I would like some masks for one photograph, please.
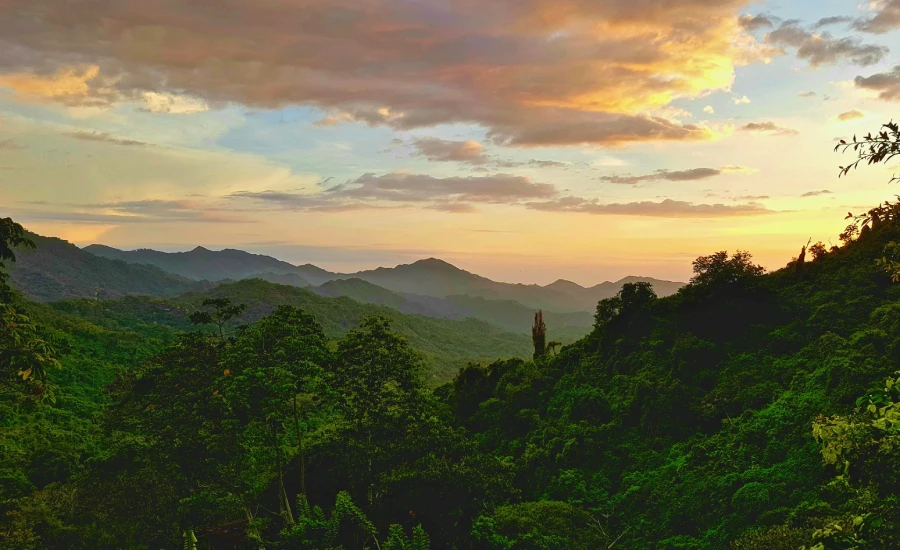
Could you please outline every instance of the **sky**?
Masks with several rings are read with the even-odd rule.
[[[496,280],[545,284],[561,278],[587,285],[635,274],[687,281],[694,258],[721,250],[747,250],[768,269],[778,269],[797,254],[809,238],[837,244],[847,216],[893,197],[892,166],[865,167],[838,179],[838,166],[854,159],[834,152],[835,140],[875,131],[891,119],[900,97],[900,1],[806,0],[755,2],[744,0],[444,0],[0,0],[0,216],[10,216],[33,231],[82,245],[100,243],[125,249],[237,248],[344,272],[437,257]]]

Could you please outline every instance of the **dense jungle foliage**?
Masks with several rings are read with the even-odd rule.
[[[248,326],[236,323],[245,305],[226,296],[204,297],[178,331],[139,312],[148,302],[134,299],[134,320],[123,310],[116,324],[90,313],[91,308],[28,303],[10,289],[0,269],[0,548],[378,549],[387,550],[462,549],[879,549],[900,547],[900,430],[900,290],[895,240],[900,239],[900,201],[886,203],[853,220],[840,247],[808,246],[785,268],[766,275],[747,252],[712,254],[694,261],[694,279],[674,296],[658,299],[648,283],[626,284],[616,297],[599,302],[591,335],[554,353],[537,344],[533,360],[513,359],[464,366],[451,382],[431,390],[422,378],[423,358],[383,318],[369,317],[333,341],[310,312],[284,304]],[[30,245],[19,226],[7,219],[0,223],[0,261],[13,262],[15,250]],[[534,341],[543,341],[546,327],[537,319]]]

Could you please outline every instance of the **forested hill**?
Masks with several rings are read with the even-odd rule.
[[[255,322],[269,315],[280,306],[288,305],[300,308],[312,315],[330,339],[340,339],[367,317],[380,316],[390,320],[394,329],[409,340],[410,344],[426,360],[423,375],[431,386],[448,380],[469,361],[482,361],[496,357],[530,357],[533,351],[531,337],[504,331],[486,322],[473,319],[450,320],[403,314],[391,308],[358,302],[346,297],[321,297],[305,289],[268,283],[257,278],[234,282],[224,283],[209,291],[187,294],[178,298],[166,300],[138,297],[115,301],[75,300],[49,304],[53,310],[81,318],[103,327],[133,331],[144,325],[166,327],[175,331],[189,331],[193,328],[189,320],[189,314],[201,308],[204,300],[222,298],[248,306],[247,310],[234,319],[233,325]],[[561,339],[551,327],[550,337]]]
[[[880,226],[831,251],[818,244],[785,268],[765,276],[747,254],[717,254],[697,260],[693,282],[671,298],[657,299],[646,289],[626,286],[617,298],[599,303],[597,326],[592,334],[546,362],[509,361],[465,369],[442,393],[472,437],[494,456],[512,457],[523,502],[497,509],[475,528],[494,548],[526,546],[539,539],[549,548],[562,539],[564,548],[603,548],[615,541],[620,548],[703,549],[895,548],[900,542],[894,528],[900,521],[896,467],[898,432],[895,374],[900,356],[900,288],[876,263],[900,234],[900,202],[880,214]]]
[[[630,283],[598,304],[592,333],[555,353],[546,348],[554,327],[535,326],[533,359],[512,358],[498,346],[493,360],[465,366],[446,384],[431,390],[422,374],[427,368],[412,348],[441,337],[425,317],[357,318],[360,303],[254,280],[228,284],[174,301],[132,297],[110,302],[83,300],[38,305],[15,300],[1,282],[0,339],[22,359],[4,364],[0,411],[0,548],[191,548],[230,548],[536,550],[652,549],[751,550],[900,548],[900,476],[900,381],[895,373],[900,355],[900,283],[900,259],[890,243],[900,239],[900,201],[871,213],[842,235],[843,247],[809,246],[786,268],[766,275],[747,252],[715,253],[695,260],[693,281],[670,297],[658,298],[649,284]],[[178,336],[172,332],[173,317],[185,329],[205,324],[210,328]],[[474,348],[476,325],[455,342]],[[372,313],[392,311],[366,304]]]
[[[93,255],[61,239],[28,234],[37,245],[35,250],[17,250],[18,259],[10,268],[11,283],[32,299],[40,301],[48,301],[79,297],[111,299],[134,294],[165,297],[192,291],[212,288],[212,284],[205,281],[197,281],[171,274],[151,265],[134,265]]]
[[[509,332],[530,335],[534,310],[515,301],[509,300],[494,300],[464,295],[453,295],[442,298],[415,294],[394,292],[360,279],[353,278],[332,281],[308,290],[323,296],[344,296],[363,303],[383,305],[402,312],[430,317],[454,319],[477,318]],[[580,338],[589,332],[593,321],[593,314],[585,312],[558,313],[544,310],[544,319],[553,329],[553,338],[568,343]]]

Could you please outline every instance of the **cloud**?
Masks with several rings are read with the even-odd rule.
[[[732,173],[747,174],[751,174],[756,173],[760,170],[757,169],[739,165],[725,165],[719,169],[721,173],[726,174]]]
[[[774,213],[760,204],[750,203],[735,205],[713,204],[699,204],[669,199],[658,202],[647,201],[639,202],[602,204],[595,200],[588,200],[576,197],[567,197],[551,201],[527,203],[526,207],[536,210],[554,212],[573,212],[600,215],[624,215],[669,218],[706,218],[761,215]]]
[[[739,131],[750,132],[765,133],[771,135],[781,136],[796,135],[800,133],[798,131],[790,128],[780,126],[773,122],[769,121],[762,122],[756,122],[748,123],[738,128]]]
[[[77,223],[126,224],[133,223],[170,223],[175,222],[208,223],[253,223],[252,220],[198,201],[149,199],[142,200],[86,204],[66,204],[64,211],[48,210],[17,210],[18,215],[29,220]]]
[[[762,28],[770,28],[775,26],[771,17],[765,14],[760,14],[753,16],[746,14],[739,16],[739,25],[750,33]]]
[[[150,92],[144,92],[143,97],[145,105],[144,109],[149,112],[157,113],[180,114],[190,114],[208,111],[209,107],[205,101],[187,96],[168,93]]]
[[[5,150],[10,151],[23,150],[24,147],[16,143],[14,138],[4,140],[0,140],[0,151]]]
[[[503,160],[492,159],[491,163],[493,167],[500,168],[518,168],[522,167],[539,168],[569,168],[571,164],[564,162],[548,160],[531,159],[527,161]]]
[[[900,100],[900,66],[895,66],[891,72],[878,73],[867,77],[857,76],[854,81],[856,87],[861,89],[878,92],[878,97],[883,100],[894,101]]]
[[[131,102],[157,112],[184,113],[236,103],[255,109],[300,105],[322,109],[321,125],[349,122],[407,130],[457,123],[481,125],[493,143],[517,146],[580,145],[616,146],[635,142],[709,140],[717,135],[711,129],[655,115],[674,101],[731,89],[735,66],[748,62],[755,39],[747,37],[734,15],[750,0],[697,0],[625,2],[618,0],[495,0],[488,14],[480,2],[401,2],[397,0],[322,0],[205,2],[108,0],[73,4],[56,0],[30,0],[27,10],[16,0],[0,4],[0,84],[13,90],[20,99],[97,106]]]
[[[752,173],[757,170],[741,166],[729,165],[718,168],[697,168],[678,171],[658,170],[650,174],[642,175],[620,175],[604,176],[599,178],[600,180],[612,183],[627,185],[633,185],[647,181],[694,181],[701,180],[725,174],[734,173]]]
[[[105,106],[115,99],[121,97],[120,93],[110,86],[111,82],[100,74],[100,66],[91,64],[85,64],[78,67],[58,66],[53,72],[41,74],[33,74],[26,72],[6,71],[0,72],[0,86],[11,88],[21,100],[32,102],[52,101],[71,106]],[[11,54],[17,53],[17,48],[12,46]],[[4,41],[0,39],[0,47],[4,47]],[[11,51],[5,48],[5,53]],[[0,16],[3,13],[0,7]]]
[[[527,162],[527,166],[535,167],[540,168],[563,168],[571,166],[565,162],[546,160],[542,160],[532,159]]]
[[[413,145],[417,150],[417,154],[426,158],[431,161],[450,161],[463,162],[477,165],[486,164],[489,160],[482,145],[476,141],[451,141],[430,137],[413,139]]]
[[[752,103],[751,102],[751,100],[745,95],[741,97],[733,97],[732,100],[733,101],[735,105],[746,104]]]
[[[332,127],[337,125],[340,123],[340,119],[337,116],[329,115],[317,121],[313,122],[313,125],[321,127]]]
[[[501,174],[483,177],[459,177],[437,178],[432,176],[400,173],[392,173],[384,175],[366,174],[348,183],[339,185],[329,190],[329,194],[336,197],[372,200],[409,201],[425,201],[448,198],[460,201],[495,203],[508,203],[524,199],[549,198],[559,194],[552,184],[535,183],[526,177]]]
[[[814,29],[820,29],[828,26],[852,22],[855,18],[848,16],[832,16],[819,19],[813,26]]]
[[[202,201],[178,200],[147,199],[141,200],[111,202],[86,205],[86,207],[116,214],[121,216],[121,221],[145,221],[225,223],[251,223],[249,219],[235,215],[233,211],[222,209]]]
[[[863,118],[865,118],[866,115],[862,112],[856,109],[854,109],[840,114],[836,117],[840,121],[848,121]]]
[[[148,143],[140,141],[128,139],[117,138],[107,133],[99,132],[92,132],[78,131],[64,134],[68,137],[83,141],[88,141],[101,142],[124,146],[148,146]]]
[[[816,97],[816,93],[812,91],[809,91],[805,92],[800,92],[796,95],[801,98],[809,98]]]
[[[481,176],[439,178],[427,175],[394,172],[384,175],[366,174],[353,180],[312,193],[281,192],[277,191],[237,192],[229,196],[234,199],[248,199],[289,210],[339,211],[358,208],[420,204],[427,208],[450,212],[472,211],[475,204],[515,204],[524,200],[548,199],[560,196],[557,188],[550,184],[532,182],[529,178],[504,174]]]
[[[900,0],[883,0],[877,8],[874,16],[867,18],[862,18],[855,21],[853,27],[858,30],[875,34],[883,34],[891,31],[900,28]]]
[[[866,66],[878,63],[888,54],[888,48],[877,45],[864,44],[857,38],[833,38],[827,33],[815,34],[798,26],[797,21],[785,21],[776,29],[765,35],[764,41],[769,45],[781,48],[795,48],[797,57],[806,61],[813,67],[844,62],[862,66]]]
[[[708,105],[703,108],[703,111],[708,114],[714,114],[715,112],[714,108],[711,106]]]
[[[476,211],[479,204],[501,204],[525,207],[532,210],[684,218],[697,218],[754,215],[769,213],[763,206],[751,203],[737,205],[699,204],[670,200],[621,204],[602,204],[596,199],[565,195],[553,185],[533,182],[528,178],[502,174],[482,176],[438,178],[420,174],[391,173],[383,175],[368,174],[342,184],[310,193],[271,191],[248,191],[232,193],[229,198],[233,200],[247,200],[283,210],[336,212],[375,208],[401,208],[415,206],[450,213],[467,213]],[[653,175],[677,181],[703,177],[699,171],[680,171]],[[746,170],[742,167],[727,167],[714,172]]]
[[[438,202],[428,207],[428,208],[439,211],[449,213],[472,213],[477,212],[477,208],[473,205],[469,203],[457,202]]]
[[[803,194],[800,196],[804,198],[808,197],[812,197],[830,194],[832,194],[832,192],[828,190],[820,190],[818,191],[811,191]]]
[[[732,200],[739,201],[748,201],[753,202],[763,200],[767,200],[771,198],[770,196],[766,195],[755,195],[757,196],[749,195],[739,196],[733,198]]]

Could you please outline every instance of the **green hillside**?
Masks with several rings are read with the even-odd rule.
[[[316,318],[329,338],[336,339],[342,337],[366,317],[376,315],[389,319],[397,332],[410,340],[410,344],[425,357],[431,383],[446,381],[468,362],[486,360],[497,356],[528,357],[533,351],[530,337],[505,332],[483,321],[473,319],[453,320],[406,315],[386,307],[361,303],[346,297],[326,298],[300,288],[272,284],[256,278],[222,285],[210,291],[189,294],[173,300],[162,300],[132,297],[116,301],[79,300],[49,304],[54,310],[79,317],[113,330],[146,330],[148,325],[168,327],[180,331],[192,330],[188,316],[190,312],[198,309],[206,298],[228,298],[234,303],[246,304],[249,310],[233,324],[254,322],[272,313],[278,306],[285,305],[299,307]]]
[[[483,321],[473,319],[451,320],[405,315],[387,307],[361,303],[346,297],[324,298],[303,289],[271,284],[258,280],[246,280],[220,286],[207,292],[185,295],[175,302],[184,307],[198,307],[206,297],[229,298],[232,302],[246,304],[249,311],[240,319],[245,322],[253,322],[269,314],[281,305],[295,306],[314,316],[329,337],[336,338],[344,335],[367,316],[377,315],[389,319],[397,332],[408,339],[412,347],[423,354],[432,369],[429,378],[440,381],[446,380],[468,362],[499,356],[528,357],[533,352],[531,340],[523,335],[505,332]]]
[[[456,304],[468,312],[471,316],[483,319],[497,326],[514,333],[530,334],[534,313],[534,309],[511,300],[491,300],[479,297],[456,295],[447,297],[447,300]],[[582,337],[588,333],[593,322],[592,313],[584,312],[558,313],[550,311],[545,311],[544,318],[550,329],[550,338],[566,343],[570,343]]]
[[[331,281],[309,290],[323,296],[344,296],[362,303],[383,305],[402,312],[432,317],[458,319],[473,318],[482,320],[511,333],[530,335],[535,310],[512,300],[491,300],[480,297],[457,295],[440,298],[399,293],[390,291],[361,279],[355,278]],[[586,312],[558,313],[548,311],[543,315],[550,328],[550,338],[569,344],[589,333],[593,321],[593,314]]]
[[[407,301],[401,295],[360,279],[352,278],[350,279],[333,280],[316,287],[313,291],[322,296],[333,297],[344,296],[359,302],[383,305],[399,310]]]

